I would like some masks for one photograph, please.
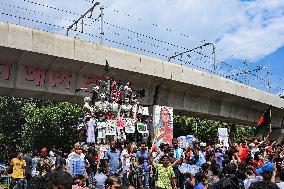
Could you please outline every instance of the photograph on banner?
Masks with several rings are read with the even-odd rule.
[[[105,130],[106,134],[106,135],[111,136],[117,135],[116,134],[117,121],[115,120],[107,120],[106,125],[106,132]]]
[[[99,150],[99,154],[98,155],[100,159],[104,159],[105,157],[105,152],[110,148],[107,146],[101,146]]]
[[[153,118],[153,122],[155,134],[155,139],[154,143],[158,146],[162,143],[167,143],[170,145],[172,145],[173,133],[173,108],[164,106],[160,106],[156,105],[155,107],[154,105]]]
[[[147,126],[147,124],[139,122],[137,124],[137,129],[138,133],[143,133],[141,134],[145,133],[148,133]]]
[[[186,136],[182,136],[178,137],[177,141],[178,139],[178,146],[181,148],[185,149],[187,145],[186,142]]]
[[[118,117],[117,120],[117,129],[120,130],[124,128],[125,126],[126,120],[124,118],[120,117]]]
[[[97,137],[97,139],[105,139],[106,135],[106,122],[98,122],[97,125],[98,132]]]
[[[125,133],[126,133],[130,134],[135,133],[135,129],[134,120],[130,118],[126,118],[125,121],[124,130],[125,128]]]
[[[219,136],[228,136],[228,129],[226,128],[218,128],[218,132]]]
[[[228,133],[228,129],[226,128],[218,128],[218,134],[219,142],[223,144],[224,146],[229,147],[228,136],[229,138]]]

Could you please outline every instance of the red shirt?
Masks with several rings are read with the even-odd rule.
[[[241,147],[243,146],[239,147],[239,149],[238,154],[241,161],[241,162],[245,162],[248,156],[249,150],[249,148],[247,147]]]

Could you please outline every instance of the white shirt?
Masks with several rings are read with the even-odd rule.
[[[281,183],[276,183],[280,189],[284,189],[284,182],[279,182]]]
[[[248,178],[244,180],[244,183],[245,189],[248,189],[251,184],[252,183],[260,181],[264,180],[263,179],[263,177],[261,176],[249,176]]]

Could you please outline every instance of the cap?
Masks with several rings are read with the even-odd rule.
[[[201,147],[205,147],[206,145],[206,143],[202,142],[200,144]]]
[[[269,172],[273,172],[274,168],[274,164],[272,162],[268,162],[264,164],[261,168],[257,169],[256,168],[256,173],[261,174],[262,174],[269,171]]]
[[[255,147],[255,144],[254,143],[250,143],[249,146],[250,147]]]
[[[92,116],[88,113],[86,113],[85,118],[91,118]]]
[[[221,148],[221,145],[220,144],[216,144],[216,148]]]
[[[47,152],[47,148],[42,148],[41,151],[42,153]]]

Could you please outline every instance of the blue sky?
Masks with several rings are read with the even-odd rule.
[[[284,0],[201,0],[107,0],[102,2],[105,7],[105,37],[104,44],[114,47],[136,52],[166,60],[177,52],[181,52],[209,42],[214,42],[216,47],[217,69],[220,74],[224,76],[234,75],[247,69],[252,70],[259,66],[268,68],[271,74],[269,78],[273,85],[271,92],[278,95],[284,95],[284,12]],[[65,35],[67,26],[92,6],[91,0],[4,0],[0,0],[0,21],[19,24]],[[185,65],[213,72],[213,62],[212,47],[208,46],[181,57],[181,61],[172,60],[173,63],[188,63]],[[92,19],[84,19],[84,32],[70,31],[71,36],[99,43],[100,23],[94,20],[99,14],[98,8],[94,11]],[[241,74],[230,78],[267,91],[267,83],[266,70],[263,69],[245,77]],[[78,30],[82,27],[78,25]],[[243,62],[247,62],[247,67]]]

